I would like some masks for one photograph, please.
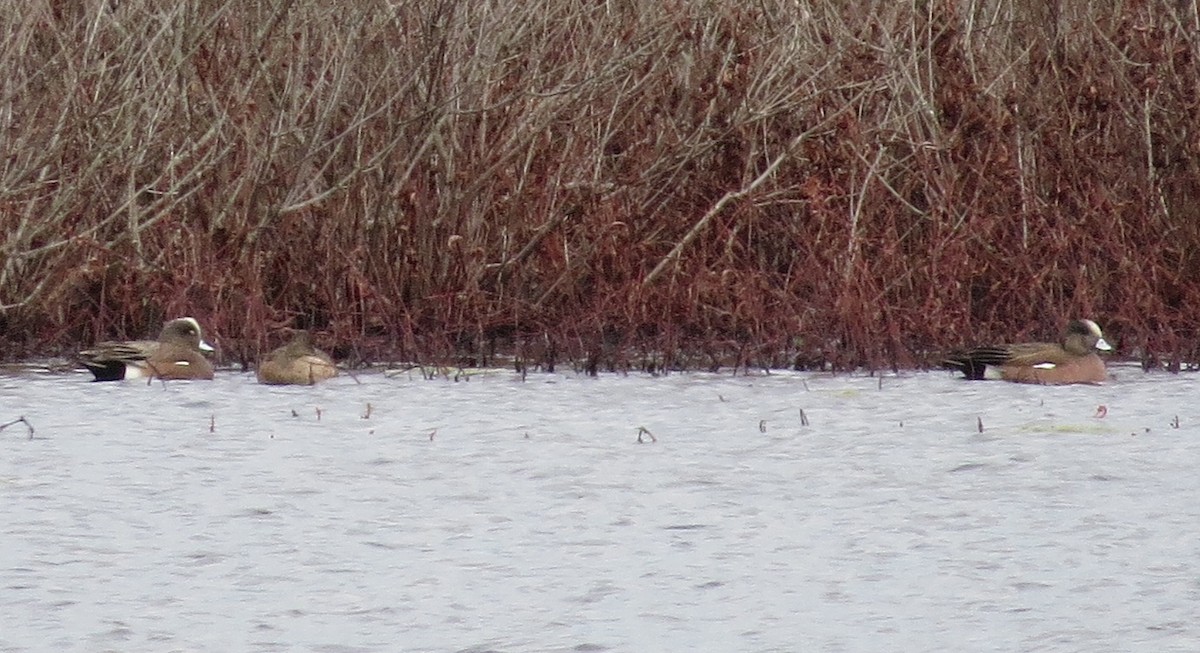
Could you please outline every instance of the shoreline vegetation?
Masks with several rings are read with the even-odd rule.
[[[3,0],[0,62],[0,360],[69,354],[100,340],[146,337],[172,317],[196,316],[226,364],[248,363],[282,343],[284,326],[311,330],[315,344],[352,366],[387,361],[486,366],[500,354],[539,368],[570,363],[588,371],[732,367],[880,369],[928,366],[932,352],[994,341],[1055,340],[1071,317],[1094,318],[1124,358],[1171,370],[1200,358],[1200,17],[1194,0],[1121,2],[988,0],[910,2],[557,0],[512,3],[403,0],[358,3],[108,0],[65,2]]]

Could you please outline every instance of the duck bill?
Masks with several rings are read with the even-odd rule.
[[[201,340],[199,344],[199,350],[207,352],[212,352],[216,350],[213,347],[205,341]]]
[[[1102,338],[1097,341],[1095,348],[1101,351],[1112,351],[1113,347]]]

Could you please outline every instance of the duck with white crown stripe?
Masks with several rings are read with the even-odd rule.
[[[109,381],[150,377],[154,378],[184,380],[192,379],[211,380],[214,372],[212,364],[204,357],[203,352],[210,352],[214,349],[203,340],[199,323],[192,317],[183,317],[172,320],[164,325],[157,340],[149,341],[102,342],[79,354],[82,364],[92,372],[96,381]]]
[[[1108,380],[1108,375],[1104,363],[1097,353],[1111,351],[1112,347],[1105,340],[1098,324],[1090,319],[1077,319],[1070,322],[1061,343],[1031,343],[985,346],[951,354],[941,362],[944,367],[962,372],[970,380],[996,379],[1024,383],[1051,384],[1098,383]]]

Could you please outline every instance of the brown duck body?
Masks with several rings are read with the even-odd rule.
[[[943,361],[943,366],[959,371],[971,380],[998,379],[1023,383],[1052,384],[1099,383],[1108,379],[1106,367],[1096,351],[1109,351],[1112,347],[1105,341],[1098,325],[1090,320],[1072,320],[1061,343],[1026,343],[980,347],[952,354]]]
[[[214,372],[213,365],[203,356],[203,351],[213,351],[212,347],[202,340],[200,326],[194,318],[186,317],[172,320],[164,325],[156,341],[103,342],[79,353],[81,363],[92,372],[96,381],[109,381],[140,378],[155,378],[179,380],[212,380]]]
[[[275,385],[310,385],[337,376],[337,369],[332,360],[328,355],[312,346],[309,334],[305,331],[299,331],[288,344],[273,351],[261,361],[257,369],[257,378],[260,383]]]

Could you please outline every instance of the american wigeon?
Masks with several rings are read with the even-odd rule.
[[[1093,320],[1079,319],[1070,321],[1062,343],[1028,343],[980,347],[948,356],[942,363],[944,367],[963,372],[968,379],[999,379],[1016,382],[1046,384],[1099,383],[1108,379],[1104,363],[1096,352],[1113,349],[1104,339],[1100,328]]]
[[[202,339],[200,325],[194,318],[184,317],[169,321],[163,327],[156,341],[103,342],[79,354],[81,361],[94,375],[96,381],[108,381],[151,377],[165,379],[191,379],[210,380],[214,377],[212,364],[201,354],[205,351],[213,351],[212,347]]]
[[[337,376],[337,369],[332,360],[328,355],[312,346],[310,334],[302,330],[296,332],[291,342],[273,351],[258,364],[257,375],[258,383],[277,385],[310,385]]]

